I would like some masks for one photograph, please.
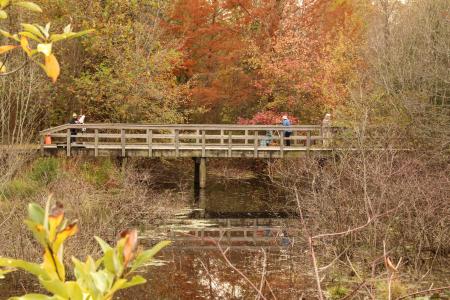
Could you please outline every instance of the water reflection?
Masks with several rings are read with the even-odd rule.
[[[179,213],[177,218],[166,221],[157,228],[152,228],[141,236],[142,243],[151,245],[162,239],[169,239],[175,242],[161,254],[160,259],[167,262],[164,266],[150,269],[146,276],[150,283],[132,291],[134,299],[254,299],[257,293],[249,281],[269,299],[297,299],[302,295],[297,291],[306,291],[311,282],[292,267],[304,265],[302,252],[298,250],[299,244],[295,239],[295,221],[282,193],[259,179],[220,182],[209,179],[208,189],[194,193],[191,207]]]

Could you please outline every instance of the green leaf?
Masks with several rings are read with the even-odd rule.
[[[0,19],[7,19],[8,15],[7,14],[4,10],[0,10]]]
[[[45,211],[44,210],[41,206],[36,203],[30,203],[28,206],[28,215],[31,221],[32,221],[38,224],[43,224],[44,222]]]
[[[81,287],[77,284],[79,283],[72,281],[68,281],[70,282],[65,282],[67,293],[69,294],[70,298],[70,300],[83,300],[83,293]]]
[[[145,251],[144,251],[137,256],[133,263],[131,267],[130,272],[133,272],[147,263],[152,260],[153,257],[162,249],[167,246],[172,242],[170,241],[162,241],[150,249]]]
[[[122,285],[121,289],[124,289],[138,285],[143,284],[146,282],[146,278],[145,280],[142,276],[139,275],[135,275],[137,276],[133,276],[133,278],[129,281]]]
[[[36,276],[41,276],[45,279],[49,278],[48,277],[46,273],[41,267],[40,265],[33,263],[28,262],[21,260],[8,258],[0,257],[0,266],[7,267],[9,267],[21,269],[27,272]]]
[[[105,268],[110,272],[116,275],[119,275],[122,271],[123,269],[115,252],[114,249],[110,249],[105,252],[103,260]]]
[[[16,34],[13,35],[6,31],[0,29],[0,34],[1,34],[6,37],[9,38],[16,40],[18,42],[20,42],[20,40]]]
[[[97,241],[101,248],[104,254],[105,253],[109,250],[112,249],[113,249],[109,244],[104,241],[104,240],[97,236],[94,236],[95,240]]]
[[[45,36],[44,35],[39,28],[38,25],[37,25],[22,23],[21,25],[24,29],[24,30],[32,33],[36,36],[42,39],[43,40],[45,40]]]
[[[26,31],[19,32],[20,35],[25,36],[29,38],[34,40],[39,43],[42,43],[42,40],[40,39],[32,33],[27,31]]]
[[[42,10],[39,5],[36,4],[32,2],[26,1],[21,1],[13,3],[13,5],[25,8],[31,11],[36,12],[42,13]]]
[[[57,296],[65,298],[69,298],[69,295],[66,289],[66,287],[64,283],[60,280],[55,278],[56,279],[50,280],[43,280],[42,278],[38,278],[42,286],[49,292]]]

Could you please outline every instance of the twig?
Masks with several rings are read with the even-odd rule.
[[[437,288],[424,290],[416,292],[403,296],[396,298],[395,300],[405,299],[409,297],[421,294],[424,294],[433,292],[440,291],[448,289],[450,290],[450,285],[448,286]]]
[[[262,265],[263,267],[261,277],[260,285],[259,289],[259,293],[256,298],[258,300],[260,299],[260,295],[262,295],[262,290],[264,285],[266,272],[266,264],[267,258],[265,250],[262,247],[261,249],[263,253],[263,260]]]
[[[277,298],[274,293],[270,285],[268,279],[267,281],[267,277],[265,280],[268,288],[269,288],[269,290],[274,300],[278,299]]]

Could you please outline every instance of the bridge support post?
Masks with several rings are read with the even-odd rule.
[[[195,157],[197,158],[194,158],[195,165],[194,174],[194,188],[197,189],[202,189],[206,188],[206,158],[201,158]]]
[[[332,132],[331,123],[331,114],[327,113],[324,118],[322,122],[322,135],[323,147],[326,148],[330,147],[331,145]]]

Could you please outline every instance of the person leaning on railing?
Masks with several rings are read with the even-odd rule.
[[[285,141],[285,146],[290,146],[291,142],[289,138],[291,136],[292,132],[292,130],[284,130],[283,135],[284,133]],[[289,120],[287,115],[284,115],[282,118],[282,125],[286,127],[290,127],[291,125],[290,120]]]
[[[77,130],[75,128],[71,128],[70,130],[71,138],[70,136],[70,141],[71,143],[75,142],[76,139],[75,136],[77,134]],[[77,114],[75,113],[73,113],[71,120],[70,118],[69,124],[78,124]]]

